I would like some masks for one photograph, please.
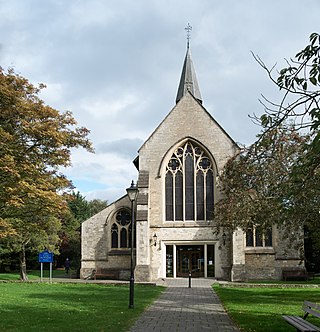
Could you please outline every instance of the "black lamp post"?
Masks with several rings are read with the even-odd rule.
[[[134,181],[133,180],[130,187],[126,189],[127,193],[128,196],[131,202],[131,212],[132,216],[131,227],[131,264],[130,285],[130,289],[129,304],[129,308],[132,309],[134,308],[134,261],[133,257],[134,239],[134,203],[137,197],[138,193],[138,189],[136,185],[135,186]]]

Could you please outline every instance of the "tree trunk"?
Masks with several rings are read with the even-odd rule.
[[[25,251],[25,247],[23,244],[20,254],[20,280],[26,282],[24,281],[28,281],[28,278],[26,268],[26,258]]]

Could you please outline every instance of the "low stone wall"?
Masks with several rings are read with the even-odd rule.
[[[218,283],[220,287],[229,288],[320,288],[320,285],[310,284],[289,284],[265,283],[247,283],[227,282],[218,282]]]

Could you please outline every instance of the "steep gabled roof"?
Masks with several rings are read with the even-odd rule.
[[[213,117],[199,101],[199,100],[194,97],[188,90],[183,97],[184,98],[188,98],[188,96],[192,98],[200,107],[208,117],[214,124],[218,126],[218,127],[221,131],[232,143],[237,149],[240,149],[239,146],[232,138],[224,129]],[[156,133],[163,124],[171,114],[178,106],[179,105],[175,105],[162,121],[160,123],[138,150],[138,154],[140,151],[146,144]],[[138,171],[139,169],[139,155],[134,159],[133,163]]]
[[[202,109],[209,117],[221,130],[228,138],[234,145],[235,147],[239,148],[238,145],[212,116],[202,105],[202,99],[195,71],[191,57],[190,49],[188,40],[186,56],[185,57],[181,75],[178,91],[176,99],[176,103],[177,105],[181,99],[187,95],[191,96],[199,104]],[[140,151],[166,120],[172,112],[177,106],[176,105],[163,120],[152,133],[142,145],[138,151],[140,154]],[[134,159],[133,163],[139,171],[139,155]]]
[[[188,44],[187,51],[184,62],[183,66],[179,85],[176,99],[176,103],[180,102],[179,101],[186,93],[188,91],[201,103],[202,103],[202,99],[197,79],[191,56],[189,45],[189,42]]]

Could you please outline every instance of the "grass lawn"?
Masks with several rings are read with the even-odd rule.
[[[257,332],[287,332],[296,330],[283,320],[282,315],[292,315],[303,316],[302,305],[303,301],[306,300],[320,304],[320,288],[264,288],[260,287],[250,288],[233,288],[221,287],[215,284],[214,288],[222,302],[228,313],[241,329],[241,331],[250,332],[256,331]],[[320,327],[320,319],[309,316],[307,320]]]
[[[149,286],[135,285],[135,309],[128,309],[129,297],[129,285],[119,285],[115,286],[96,284],[79,284],[17,283],[5,282],[0,284],[0,331],[83,331],[116,332],[127,331],[148,305],[161,294],[164,288]]]
[[[17,281],[20,279],[20,275],[19,271],[15,271],[17,272],[0,273],[0,280],[13,281]],[[27,272],[28,279],[31,281],[40,281],[40,270],[33,270]],[[66,275],[64,270],[52,270],[52,277],[55,278],[59,278],[70,277]],[[50,274],[49,269],[48,271],[47,269],[43,271],[43,277],[44,279],[48,279]],[[69,275],[70,275],[72,271],[71,271]]]

